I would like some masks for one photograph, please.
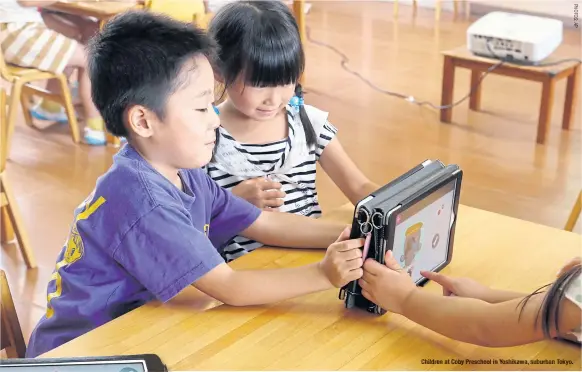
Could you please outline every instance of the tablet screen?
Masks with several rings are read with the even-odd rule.
[[[422,278],[419,271],[433,271],[447,260],[450,231],[453,219],[455,181],[452,181],[416,203],[396,216],[396,225],[394,235],[393,255],[399,263],[411,276],[415,283]]]
[[[138,360],[134,361],[130,360],[121,360],[119,361],[82,362],[47,363],[37,364],[33,362],[29,364],[17,365],[2,365],[0,371],[5,372],[148,372],[144,362]]]

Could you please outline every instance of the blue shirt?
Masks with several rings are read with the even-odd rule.
[[[47,301],[47,313],[42,317],[31,336],[26,356],[32,358],[55,348],[152,300],[167,301],[224,261],[221,255],[222,247],[231,239],[252,224],[260,214],[259,209],[221,188],[201,169],[179,171],[184,187],[182,192],[148,164],[129,144],[114,156],[113,165],[98,181],[93,192],[76,210],[68,239],[59,255],[55,270],[48,285]]]

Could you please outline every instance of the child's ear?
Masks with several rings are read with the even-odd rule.
[[[141,137],[148,138],[152,136],[154,131],[152,126],[155,115],[149,110],[142,106],[137,105],[130,108],[127,114],[128,130],[132,132]]]

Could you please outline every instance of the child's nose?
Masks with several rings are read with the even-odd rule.
[[[273,90],[269,96],[268,95],[267,102],[265,103],[269,104],[274,105],[279,105],[281,100],[281,98],[280,94],[278,94],[276,90]]]

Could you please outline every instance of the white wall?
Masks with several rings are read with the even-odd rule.
[[[481,5],[501,10],[506,9],[512,11],[532,13],[537,13],[541,15],[564,17],[569,19],[573,18],[574,3],[582,3],[582,1],[572,0],[512,0],[508,1],[502,0],[469,0],[470,4]],[[436,0],[417,0],[418,7],[434,8]],[[441,9],[449,11],[453,9],[453,0],[441,0]],[[400,4],[410,5],[414,2],[411,0],[398,0]],[[392,2],[395,0],[383,0],[388,2]]]
[[[471,3],[480,4],[516,11],[519,11],[533,13],[539,13],[540,15],[564,17],[573,19],[574,11],[574,3],[580,3],[580,1],[573,0],[515,0],[511,1],[489,0],[470,0]]]

